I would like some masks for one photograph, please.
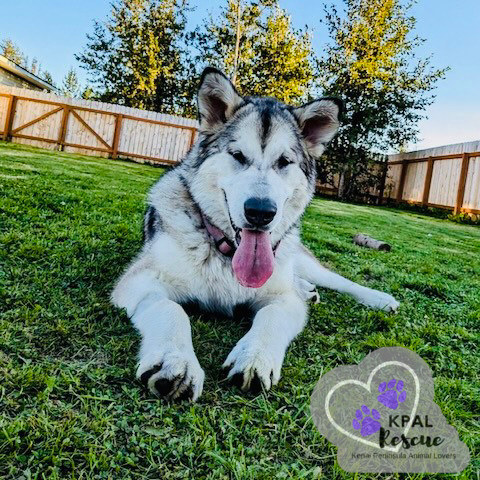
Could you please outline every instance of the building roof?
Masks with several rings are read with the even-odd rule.
[[[14,62],[2,55],[0,55],[0,67],[10,72],[32,84],[42,89],[50,91],[57,92],[57,88],[52,85]]]

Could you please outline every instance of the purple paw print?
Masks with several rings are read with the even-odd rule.
[[[399,404],[405,401],[407,393],[403,390],[404,386],[404,382],[400,380],[398,381],[395,379],[391,379],[388,383],[386,382],[379,383],[378,390],[380,393],[376,399],[385,406],[389,408],[394,410],[398,408]]]
[[[362,405],[361,409],[356,410],[355,417],[352,422],[352,425],[355,430],[360,430],[360,434],[365,437],[373,434],[380,430],[381,426],[380,422],[376,421],[380,419],[380,413],[375,409],[370,410],[366,405]]]

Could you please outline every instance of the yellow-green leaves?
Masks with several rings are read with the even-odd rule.
[[[314,58],[310,32],[295,30],[292,26],[290,17],[285,10],[280,8],[277,1],[252,2],[247,0],[229,0],[228,5],[221,10],[219,18],[210,18],[204,29],[197,32],[201,59],[224,70],[229,76],[233,77],[236,64],[236,86],[243,94],[274,97],[289,103],[299,103],[307,99],[314,76]],[[237,32],[239,37],[238,59],[235,63]]]

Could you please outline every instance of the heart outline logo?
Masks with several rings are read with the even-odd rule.
[[[409,421],[402,434],[407,435],[414,420],[418,407],[420,392],[420,383],[418,377],[413,369],[408,365],[402,362],[396,361],[387,361],[378,365],[373,369],[368,378],[366,383],[352,379],[342,381],[333,386],[329,391],[325,399],[325,411],[328,419],[333,426],[341,433],[354,440],[369,446],[372,446],[381,450],[386,450],[397,453],[401,447],[401,443],[394,447],[387,446],[381,449],[380,445],[368,440],[359,437],[346,430],[335,422],[330,411],[330,401],[335,391],[346,385],[358,385],[365,389],[371,394],[371,384],[374,376],[380,369],[390,365],[396,365],[404,368],[412,375],[415,385],[415,397]]]

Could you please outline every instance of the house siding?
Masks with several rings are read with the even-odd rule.
[[[22,88],[26,88],[34,90],[41,91],[42,89],[30,83],[24,79],[17,76],[1,67],[0,68],[0,85],[10,86]]]

